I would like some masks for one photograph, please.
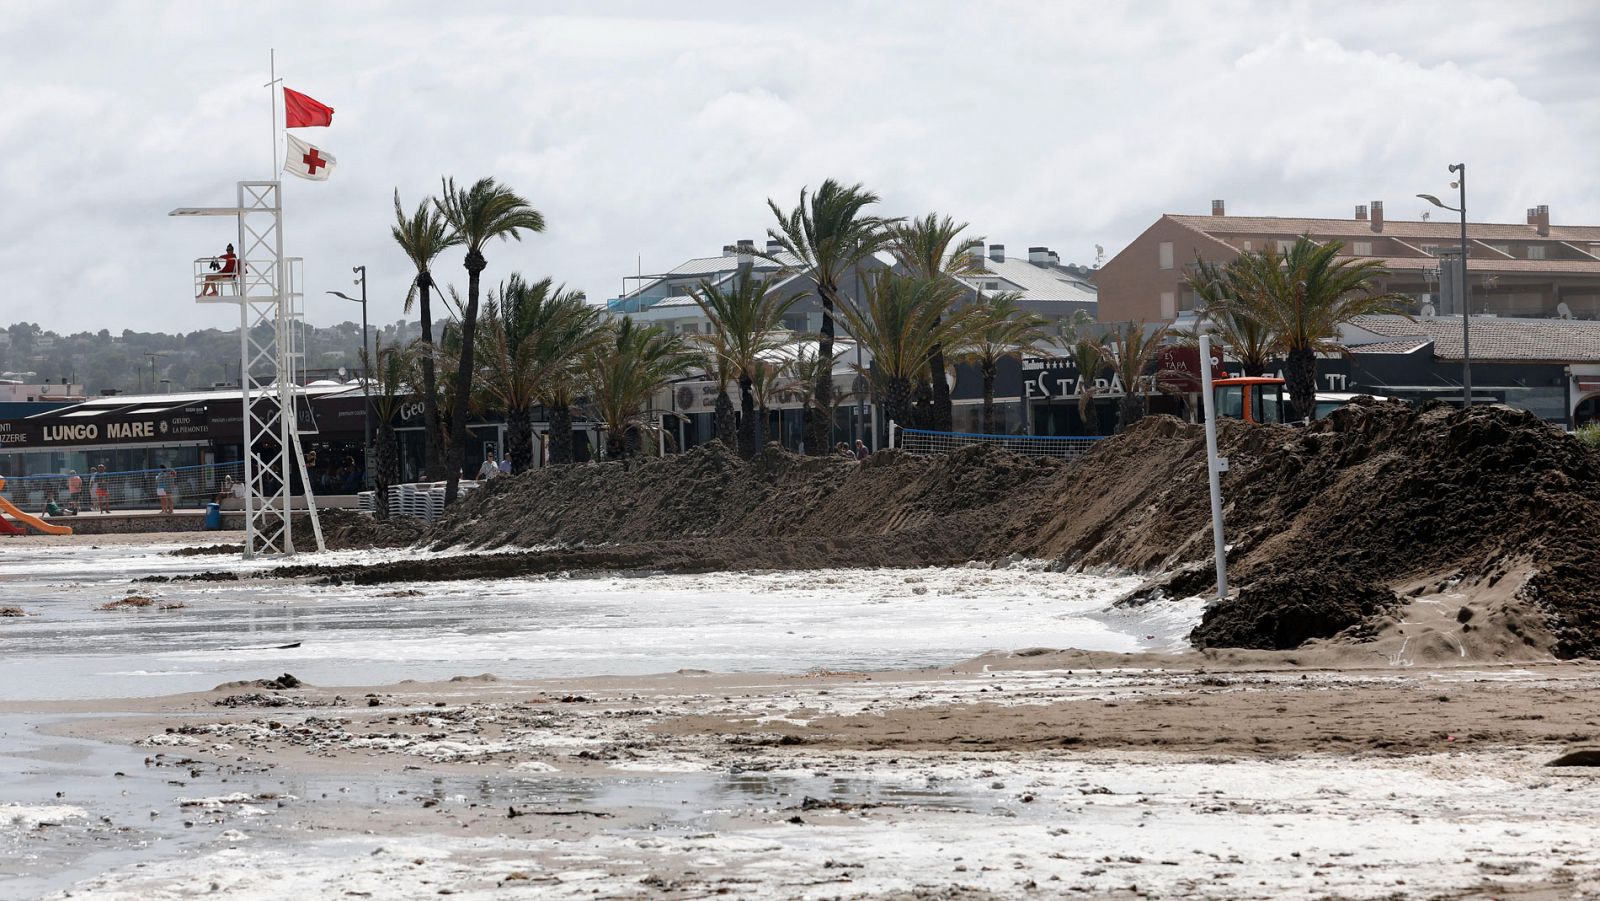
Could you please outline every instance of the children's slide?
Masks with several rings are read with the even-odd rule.
[[[69,527],[53,525],[46,521],[21,511],[4,498],[0,498],[0,513],[10,517],[44,534],[59,535],[71,535],[74,531]]]

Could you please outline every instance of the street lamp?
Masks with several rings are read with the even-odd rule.
[[[370,397],[370,356],[367,342],[368,336],[366,267],[362,265],[351,268],[357,276],[353,283],[361,287],[360,298],[352,297],[339,291],[327,291],[327,293],[348,301],[360,303],[362,308],[362,349],[361,353],[364,406],[363,410],[364,444],[363,471],[370,475],[372,449],[370,415],[371,410]]]
[[[1458,163],[1449,165],[1449,172],[1457,174],[1457,178],[1450,186],[1459,189],[1459,206],[1453,207],[1445,204],[1431,194],[1421,194],[1415,195],[1442,209],[1458,212],[1460,217],[1460,246],[1461,258],[1460,281],[1463,327],[1463,409],[1469,409],[1472,404],[1470,349],[1470,286],[1467,273],[1468,243],[1465,204],[1465,163]]]

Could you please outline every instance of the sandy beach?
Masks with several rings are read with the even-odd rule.
[[[252,662],[258,677],[176,695],[54,697],[0,702],[0,732],[23,770],[0,791],[0,839],[18,862],[0,877],[25,897],[173,898],[218,891],[230,897],[700,897],[719,893],[757,897],[1573,897],[1600,893],[1600,827],[1590,813],[1600,796],[1594,768],[1547,765],[1600,739],[1594,704],[1600,665],[1584,662],[1435,663],[1368,651],[1170,651],[1140,633],[1145,651],[1021,649],[914,668],[807,667],[514,679],[485,668],[417,681],[304,683],[268,656]],[[97,573],[90,553],[62,561],[57,540],[36,543],[31,586],[58,579],[61,565],[81,571],[42,595],[22,629],[66,615],[53,606],[122,593],[140,573],[214,570],[224,557],[171,555],[170,536],[101,549],[148,560],[142,570],[113,555]],[[309,611],[350,599],[291,580],[256,579],[246,566],[238,584],[159,584],[184,611],[97,614],[149,625],[244,597],[261,610]],[[966,570],[892,574],[911,598],[973,590],[1007,593],[1007,574]],[[749,575],[751,611],[801,604],[803,576]],[[337,590],[389,596],[391,627],[400,629],[442,583],[414,586],[418,600],[380,587]],[[824,592],[861,591],[886,575],[823,584]],[[1158,628],[1150,609],[1107,634]],[[683,590],[701,598],[720,582],[697,581]],[[526,579],[505,584],[546,591],[550,580]],[[306,632],[307,647],[339,634]],[[571,596],[591,579],[556,586]]]

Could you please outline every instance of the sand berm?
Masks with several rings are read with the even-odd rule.
[[[466,498],[423,539],[434,547],[535,548],[527,551],[344,567],[284,567],[278,573],[358,583],[629,569],[688,571],[939,565],[1033,557],[1062,567],[1113,568],[1148,574],[1152,580],[1126,604],[1206,593],[1213,583],[1203,429],[1155,415],[1071,464],[1014,455],[985,445],[931,458],[884,450],[866,461],[802,458],[771,446],[749,463],[715,443],[661,459],[552,468],[495,480]],[[1600,656],[1600,453],[1526,413],[1499,406],[1457,409],[1371,402],[1354,404],[1304,428],[1221,422],[1218,441],[1231,466],[1223,481],[1233,597],[1210,608],[1190,639],[1197,647],[1281,650],[1311,644],[1397,648],[1416,661]]]

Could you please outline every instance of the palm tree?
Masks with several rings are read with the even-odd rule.
[[[913,384],[927,370],[934,348],[961,344],[969,312],[950,312],[946,288],[938,283],[883,271],[868,281],[864,301],[843,304],[839,309],[853,335],[873,356],[870,373],[881,389],[886,416],[900,424],[908,422]]]
[[[1096,379],[1105,361],[1106,351],[1103,339],[1096,339],[1081,335],[1070,344],[1068,356],[1073,361],[1078,377],[1077,392],[1080,420],[1087,435],[1098,435],[1099,427],[1094,401],[1097,392]]]
[[[788,335],[781,330],[782,317],[803,295],[797,293],[785,296],[773,290],[784,277],[783,272],[757,277],[751,267],[740,267],[731,281],[723,286],[704,279],[689,293],[710,321],[710,332],[696,341],[718,365],[736,376],[740,389],[742,417],[738,445],[740,454],[747,458],[754,457],[765,443],[765,419],[757,416],[752,386],[759,357],[784,346]]]
[[[1238,260],[1222,265],[1197,259],[1194,269],[1185,279],[1186,284],[1205,306],[1199,317],[1206,321],[1206,329],[1238,359],[1244,376],[1263,376],[1278,352],[1278,339],[1259,321],[1243,313],[1234,290]]]
[[[849,187],[829,178],[813,193],[801,192],[799,204],[786,215],[771,198],[767,201],[779,225],[767,231],[770,239],[795,258],[816,284],[823,311],[818,353],[831,359],[835,333],[835,316],[840,302],[846,300],[841,288],[842,279],[875,252],[884,248],[891,238],[885,228],[899,221],[863,215],[863,209],[880,201],[877,195],[856,184]],[[807,451],[816,456],[830,453],[831,422],[813,417],[806,438]],[[812,393],[823,408],[830,406],[832,386],[831,372],[819,373]]]
[[[731,372],[727,364],[713,354],[705,353],[700,364],[715,383],[717,394],[712,414],[714,438],[722,443],[728,449],[736,449],[736,418],[733,403],[728,394]]]
[[[374,514],[377,519],[385,520],[389,517],[388,490],[398,479],[398,446],[393,423],[403,401],[413,368],[422,349],[415,345],[410,348],[386,347],[377,338],[376,366],[371,360],[366,348],[361,349],[364,369],[372,374],[375,382],[374,411],[378,419],[378,432],[373,477],[375,495]]]
[[[843,355],[843,351],[834,351],[829,357],[822,357],[817,351],[818,344],[801,342],[797,347],[788,365],[790,380],[786,390],[795,390],[800,396],[804,422],[819,420],[831,424],[835,422],[838,407],[855,394],[852,390],[831,390],[826,402],[819,402],[815,394],[815,386],[825,377],[832,388],[833,374],[838,362]]]
[[[586,382],[588,401],[594,417],[607,429],[606,453],[609,459],[624,459],[641,449],[639,438],[659,430],[649,417],[653,397],[664,386],[687,371],[694,357],[681,337],[669,334],[660,325],[640,326],[630,317],[624,316],[609,327],[606,340],[587,355]]]
[[[1271,245],[1262,251],[1243,253],[1229,270],[1229,288],[1237,300],[1226,304],[1276,337],[1285,354],[1285,379],[1297,415],[1308,419],[1314,410],[1317,352],[1343,352],[1336,340],[1340,326],[1367,314],[1406,314],[1406,297],[1381,291],[1378,284],[1389,273],[1378,260],[1339,257],[1345,245],[1337,240],[1319,244],[1304,234],[1281,257]]]
[[[520,240],[522,231],[541,232],[546,228],[543,216],[513,191],[490,178],[481,179],[468,188],[459,188],[451,177],[442,180],[442,195],[434,200],[436,208],[451,229],[451,236],[467,249],[463,265],[468,275],[467,299],[461,319],[461,348],[451,427],[453,459],[447,478],[445,501],[447,505],[455,501],[462,472],[466,465],[466,430],[468,407],[471,394],[481,275],[487,264],[482,250],[492,238]]]
[[[983,238],[959,238],[969,223],[957,223],[950,217],[929,213],[920,218],[892,224],[888,228],[891,238],[890,250],[906,273],[916,278],[941,281],[950,286],[952,304],[961,296],[964,286],[956,279],[983,271],[982,256]],[[947,432],[952,429],[953,413],[943,347],[936,347],[930,359],[928,378],[931,395],[931,428]]]
[[[482,323],[481,373],[485,389],[505,413],[507,425],[507,451],[514,471],[523,471],[533,463],[532,407],[538,400],[542,385],[590,348],[601,336],[599,309],[586,304],[584,292],[554,287],[549,277],[530,284],[516,273],[489,297]]]
[[[1017,292],[1001,292],[981,299],[970,310],[970,318],[967,324],[965,341],[960,350],[961,359],[977,367],[982,380],[982,431],[991,435],[999,432],[994,419],[994,386],[1000,359],[1019,356],[1028,348],[1049,338],[1043,329],[1047,321],[1042,317],[1018,308],[1017,303],[1021,295]]]
[[[459,243],[459,237],[450,231],[431,200],[423,199],[410,217],[405,214],[397,188],[394,194],[395,224],[392,228],[392,235],[417,271],[406,297],[404,311],[409,314],[414,299],[419,307],[422,346],[419,351],[424,415],[424,469],[427,480],[440,480],[444,475],[440,444],[439,411],[437,400],[431,294],[434,284],[431,269],[434,259],[445,250]]]
[[[1168,326],[1161,326],[1147,333],[1145,322],[1133,322],[1120,324],[1108,337],[1107,349],[1110,363],[1125,392],[1119,402],[1117,432],[1123,432],[1145,414],[1148,407],[1148,392],[1141,389],[1145,374],[1168,335]]]

